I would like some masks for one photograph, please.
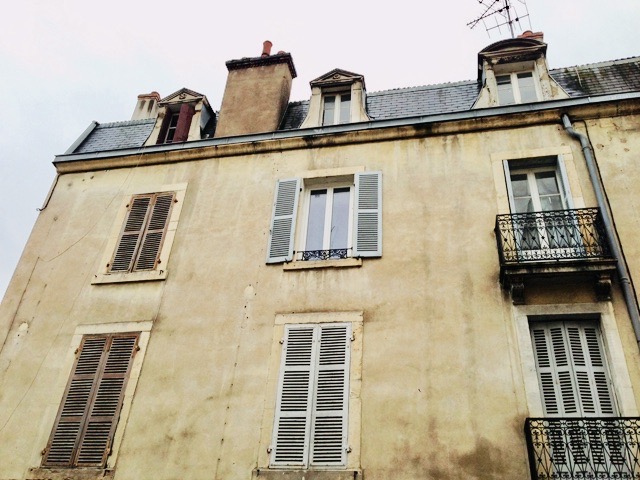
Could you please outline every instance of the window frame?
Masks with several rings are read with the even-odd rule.
[[[168,274],[168,263],[186,194],[187,183],[181,183],[145,188],[140,188],[122,196],[121,204],[118,210],[104,251],[98,269],[91,282],[93,285],[137,281],[147,281],[164,280]],[[150,269],[127,271],[113,271],[111,267],[126,225],[129,208],[135,198],[153,195],[166,195],[173,194],[173,199],[167,219],[163,235],[158,249],[154,268]]]
[[[496,92],[496,100],[498,105],[505,106],[518,104],[538,102],[542,100],[542,94],[538,79],[537,78],[535,69],[530,70],[506,72],[495,72]],[[527,75],[530,74],[536,99],[532,100],[523,101],[521,88],[520,77],[522,75]],[[510,92],[514,102],[503,102],[500,95],[501,87],[500,78],[509,77]]]
[[[355,181],[353,177],[349,180],[340,180],[340,177],[335,177],[333,181],[320,183],[318,184],[303,182],[302,193],[304,197],[303,201],[301,219],[301,230],[295,253],[295,261],[311,261],[303,258],[306,252],[311,252],[306,250],[309,234],[309,224],[312,192],[319,190],[327,190],[327,196],[325,203],[322,250],[319,251],[331,251],[330,239],[334,197],[329,192],[335,193],[335,189],[349,188],[349,202],[347,214],[348,225],[347,226],[347,233],[346,258],[353,257],[353,240],[355,189]]]
[[[73,375],[77,354],[84,337],[91,336],[136,334],[138,338],[135,351],[130,365],[127,382],[123,389],[121,405],[115,423],[115,429],[109,445],[109,452],[102,467],[78,467],[42,466],[46,450],[35,452],[31,460],[35,466],[29,469],[29,478],[40,479],[50,479],[53,471],[79,472],[95,472],[95,476],[91,473],[87,478],[103,478],[105,473],[112,471],[116,464],[131,410],[133,397],[137,387],[153,325],[153,321],[135,321],[100,324],[84,324],[76,327],[63,359],[58,365],[59,374],[53,375],[52,378],[57,378],[50,388],[52,398],[58,399],[54,408],[47,408],[43,415],[38,430],[38,445],[46,446],[55,427],[59,409],[62,407],[68,384]]]
[[[365,171],[363,167],[337,169],[309,173],[303,177],[276,180],[268,243],[266,263],[288,263],[287,269],[310,268],[332,266],[359,266],[361,257],[382,257],[382,171]],[[340,182],[353,183],[353,205],[350,219],[351,231],[351,254],[345,259],[325,259],[315,262],[303,261],[298,254],[303,251],[306,240],[306,225],[308,221],[308,211],[307,190]],[[303,200],[298,201],[302,192]],[[302,266],[313,264],[315,266]]]
[[[321,117],[321,126],[326,126],[344,124],[351,122],[351,107],[353,103],[351,89],[347,90],[341,90],[335,91],[327,90],[323,90],[322,96]],[[331,97],[335,98],[334,99],[333,117],[329,123],[325,118],[327,112],[326,105],[326,100]],[[342,118],[345,113],[348,118],[344,119]],[[348,95],[348,100],[342,98]],[[345,107],[348,101],[348,106],[345,109]]]

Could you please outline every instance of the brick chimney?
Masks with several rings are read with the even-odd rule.
[[[264,41],[261,56],[227,61],[226,65],[229,72],[221,107],[218,123],[214,137],[223,137],[273,131],[278,128],[287,107],[291,90],[292,79],[296,77],[296,73],[292,58],[289,53],[281,52],[271,56],[271,41]]]
[[[161,97],[158,92],[154,91],[148,94],[142,94],[138,95],[138,100],[136,106],[132,115],[131,120],[137,120],[155,118],[157,117],[158,103]]]

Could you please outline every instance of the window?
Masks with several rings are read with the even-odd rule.
[[[184,142],[188,139],[192,119],[195,113],[195,108],[193,104],[183,104],[166,106],[165,118],[161,126],[158,136],[157,144],[164,144]]]
[[[319,183],[319,179],[308,180],[304,181],[304,201],[300,216],[304,224],[300,232],[301,238],[294,242],[298,212],[299,196],[303,182],[299,178],[279,180],[276,185],[268,251],[267,263],[279,263],[294,260],[294,243],[298,245],[298,254],[295,260],[323,260],[352,257],[380,257],[382,249],[381,228],[381,172],[357,172],[348,183],[337,178],[330,182]]]
[[[114,272],[131,272],[149,270],[154,270],[160,261],[159,256],[168,225],[172,206],[176,196],[175,192],[165,192],[152,194],[134,195],[127,207],[127,213],[113,258],[109,265],[109,271]]]
[[[349,123],[351,116],[351,93],[336,93],[334,94],[325,94],[323,97],[323,110],[322,125],[331,125],[345,123]]]
[[[316,324],[286,325],[282,353],[270,463],[271,467],[343,467],[347,465],[347,447],[350,357],[351,323],[324,323]]]
[[[611,390],[607,365],[598,324],[594,321],[578,320],[569,321],[532,322],[530,326],[538,377],[545,415],[550,416],[613,416],[617,414]]]
[[[132,362],[138,348],[139,332],[98,335],[83,335],[71,375],[66,388],[43,459],[43,467],[104,467],[110,451],[123,400],[125,388],[130,374]]]
[[[501,75],[496,75],[498,98],[499,105],[507,105],[534,102],[539,100],[537,89],[534,78],[533,72],[520,72]]]

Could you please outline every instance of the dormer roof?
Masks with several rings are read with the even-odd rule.
[[[311,87],[323,87],[328,86],[349,85],[357,81],[361,82],[364,90],[364,77],[363,75],[347,71],[339,68],[336,68],[310,81]]]
[[[493,65],[507,64],[534,60],[546,56],[547,44],[540,40],[529,37],[517,37],[517,38],[502,40],[489,45],[478,53],[478,80],[481,81],[483,77],[483,65],[485,61]]]
[[[185,88],[181,88],[181,89],[161,99],[159,103],[160,106],[165,105],[169,103],[183,103],[187,102],[203,100],[206,106],[210,107],[205,95],[199,93],[189,89]]]

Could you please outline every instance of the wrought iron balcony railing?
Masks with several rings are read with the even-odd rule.
[[[497,215],[495,228],[501,265],[534,261],[576,259],[599,259],[612,257],[607,240],[599,207],[579,209]]]
[[[316,260],[343,259],[348,258],[348,252],[350,249],[345,248],[343,249],[313,250],[301,252],[301,258],[303,261]]]
[[[622,417],[610,418],[527,418],[525,422],[525,432],[532,480],[571,479],[585,480],[590,479],[607,480],[640,479],[640,418]]]

